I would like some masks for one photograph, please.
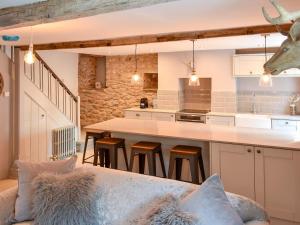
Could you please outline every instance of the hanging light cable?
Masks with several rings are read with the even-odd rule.
[[[135,69],[134,74],[133,74],[131,79],[131,83],[135,85],[139,84],[141,79],[140,76],[137,71],[137,65],[138,67],[137,63],[138,65],[137,56],[137,43],[135,46]]]
[[[192,71],[190,75],[189,82],[189,86],[200,86],[200,80],[198,76],[197,75],[195,67],[195,40],[192,40],[193,46],[193,51],[192,66]]]
[[[271,74],[269,74],[265,72],[260,76],[259,82],[259,86],[264,87],[272,87],[272,78]],[[263,35],[264,37],[264,44],[265,62],[267,62],[267,36],[269,36],[269,34],[265,34]]]
[[[28,51],[25,53],[24,58],[25,63],[29,64],[33,64],[35,62],[35,58],[33,46],[33,33],[32,28],[31,26],[30,38],[30,42]]]

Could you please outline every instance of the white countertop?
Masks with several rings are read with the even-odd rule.
[[[276,114],[262,114],[256,113],[258,114],[244,113],[235,113],[217,112],[210,112],[206,115],[215,116],[230,116],[234,117],[238,115],[246,115],[253,116],[262,115],[269,116],[271,120],[272,119],[276,119],[289,120],[300,121],[300,115],[296,115],[292,116],[293,115]]]
[[[283,148],[285,149],[300,150],[300,132],[283,132],[266,129],[242,128],[211,125],[198,123],[180,122],[173,122],[150,120],[142,120],[118,118],[85,127],[88,131],[107,131],[121,133],[131,134],[172,138],[193,140],[200,141],[218,142],[227,143],[249,145],[265,147]]]
[[[138,107],[134,107],[134,108],[125,109],[125,111],[131,111],[146,112],[150,112],[165,113],[175,113],[179,110],[164,109],[150,108],[148,108],[142,109]]]

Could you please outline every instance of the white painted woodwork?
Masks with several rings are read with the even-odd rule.
[[[225,190],[234,193],[240,194],[248,197],[255,200],[254,169],[254,148],[250,146],[236,145],[229,144],[211,143],[211,149],[210,153],[211,161],[211,172],[212,174],[216,173],[220,175],[224,184]]]
[[[27,94],[24,97],[24,134],[23,132],[24,144],[23,151],[20,152],[20,159],[35,162],[43,161],[47,160],[47,116],[45,110],[37,103],[31,98]]]
[[[300,196],[299,192],[300,188],[300,152],[284,149],[264,148],[242,145],[235,145],[219,143],[211,143],[210,147],[211,165],[211,173],[218,173],[221,177],[226,191],[247,196],[255,200],[265,207],[270,216],[276,218],[276,223],[280,224],[278,221],[284,220],[293,222],[284,222],[281,224],[296,224],[300,223]]]
[[[300,222],[300,173],[299,175],[300,167],[300,156],[299,152],[267,148],[255,148],[255,181],[256,199],[260,204],[264,206],[272,218],[273,217],[291,221]]]
[[[233,75],[236,76],[244,76],[248,77],[250,76],[259,75],[263,74],[264,70],[263,71],[263,66],[265,62],[265,59],[264,55],[234,55],[233,58]]]
[[[52,153],[52,130],[61,127],[72,125],[72,123],[48,98],[45,94],[41,92],[37,86],[38,82],[37,79],[34,85],[24,73],[30,68],[24,69],[24,64],[21,62],[20,69],[20,92],[19,96],[20,100],[20,111],[19,118],[20,122],[19,151],[19,158],[30,161],[48,160]],[[20,54],[20,59],[23,59],[23,53]],[[55,96],[52,96],[53,103],[55,101]],[[45,88],[49,85],[45,84],[44,83]],[[55,88],[53,84],[51,88]],[[45,90],[47,93],[47,88]]]
[[[150,120],[168,121],[176,122],[175,121],[175,113],[157,112],[147,112],[139,110],[135,111],[131,110],[125,110],[125,118],[132,119]]]
[[[297,131],[298,127],[297,124],[300,122],[298,121],[285,120],[279,119],[272,119],[272,129],[276,130],[289,131]]]
[[[272,125],[271,124],[271,117],[268,115],[264,115],[246,114],[236,114],[235,119],[235,125],[236,127],[253,128],[260,128],[271,129]]]
[[[130,111],[125,111],[125,118],[131,119],[135,119],[150,120],[152,119],[152,113],[150,112],[146,112]]]
[[[234,55],[233,58],[233,76],[236,77],[255,77],[262,75],[264,71],[263,66],[265,63],[265,56],[262,54],[245,54],[241,55]],[[290,69],[283,72],[278,76],[291,77],[296,77],[300,76],[300,70],[295,68],[296,69]],[[268,57],[269,60],[272,55],[273,54],[268,54],[267,59]]]
[[[153,113],[152,111],[152,120],[168,121],[176,122],[175,121],[175,114],[171,113]]]
[[[206,124],[216,125],[231,126],[235,126],[235,117],[233,116],[217,116],[209,115],[211,116],[206,116]]]

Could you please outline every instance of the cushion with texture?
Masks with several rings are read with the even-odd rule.
[[[215,175],[209,178],[198,188],[193,192],[183,199],[180,203],[182,210],[196,215],[199,222],[196,224],[203,225],[244,225],[243,221],[235,210],[231,205],[224,191],[224,188],[221,181],[219,176]]]
[[[77,157],[78,156],[74,156],[69,159],[65,160],[50,162],[35,163],[23,161],[15,161],[18,168],[18,175],[19,179],[18,188],[18,195],[16,200],[15,209],[15,213],[14,220],[19,222],[33,219],[32,212],[32,182],[35,177],[42,173],[47,172],[58,174],[63,174],[68,173],[73,171],[76,165]]]
[[[267,213],[264,209],[264,208],[254,201],[248,198],[238,195],[232,193],[228,193],[227,196],[231,204],[238,213],[244,223],[246,223],[250,221],[270,221],[270,219]]]
[[[196,225],[197,219],[191,214],[183,211],[179,209],[178,204],[178,200],[174,197],[171,195],[167,195],[165,196],[160,198],[153,201],[150,205],[148,210],[141,215],[140,215],[138,219],[132,221],[131,224],[142,225]]]
[[[56,175],[45,173],[36,177],[33,182],[33,191],[34,195],[33,200],[33,207],[34,225],[99,225],[101,220],[100,219],[99,207],[100,201],[100,191],[97,187],[95,180],[96,180],[96,176],[94,172],[83,170],[79,170],[72,173],[61,175]]]

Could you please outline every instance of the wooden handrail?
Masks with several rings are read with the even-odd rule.
[[[77,104],[78,99],[77,98],[71,91],[64,83],[56,74],[48,65],[41,57],[36,51],[34,53],[36,58],[40,61],[43,65],[51,74],[58,82],[66,91],[73,99]]]

